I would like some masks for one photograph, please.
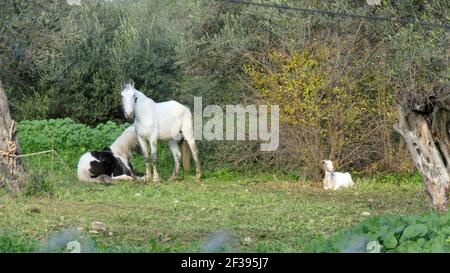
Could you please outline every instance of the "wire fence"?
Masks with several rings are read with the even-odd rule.
[[[338,11],[327,10],[317,9],[312,9],[296,7],[280,4],[276,4],[268,2],[256,2],[244,0],[214,0],[212,1],[233,4],[250,5],[265,8],[274,8],[280,10],[299,12],[304,14],[315,15],[323,15],[337,17],[344,17],[356,19],[361,19],[371,21],[383,21],[402,24],[414,24],[419,25],[430,28],[441,28],[447,31],[450,31],[450,24],[443,24],[432,22],[418,20],[410,18],[392,18],[380,16],[364,15],[354,14],[346,12]]]

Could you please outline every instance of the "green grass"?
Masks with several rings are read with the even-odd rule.
[[[252,252],[301,252],[306,244],[318,235],[330,236],[341,229],[351,227],[363,219],[362,212],[368,212],[372,215],[397,214],[403,215],[426,212],[431,210],[420,183],[403,179],[397,183],[360,178],[356,180],[357,188],[331,192],[323,191],[320,182],[302,182],[290,180],[291,176],[263,175],[243,177],[231,172],[221,170],[207,173],[201,183],[195,182],[191,174],[176,182],[146,183],[142,181],[118,182],[111,186],[81,183],[76,180],[75,170],[65,168],[55,163],[50,173],[48,165],[39,172],[45,181],[44,185],[50,184],[50,193],[28,196],[12,197],[0,191],[0,231],[11,232],[29,244],[20,243],[17,248],[3,246],[0,234],[0,248],[4,251],[29,251],[34,246],[42,247],[48,237],[62,229],[78,229],[89,237],[96,251],[131,252],[192,252],[203,251],[202,245],[212,233],[223,230],[229,233],[234,245],[233,251]],[[95,234],[89,232],[92,221],[100,221],[106,224],[108,231]],[[169,173],[163,171],[163,177],[168,177]]]

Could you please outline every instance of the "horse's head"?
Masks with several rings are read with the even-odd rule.
[[[134,119],[134,103],[135,105],[137,99],[134,86],[134,82],[132,79],[129,83],[122,81],[121,84],[121,98],[125,117],[130,120]]]

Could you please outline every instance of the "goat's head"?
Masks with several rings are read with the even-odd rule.
[[[321,164],[324,170],[330,172],[334,172],[334,168],[333,163],[331,160],[323,160],[322,159]]]

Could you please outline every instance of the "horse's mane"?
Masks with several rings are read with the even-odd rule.
[[[112,143],[110,147],[111,151],[115,154],[123,157],[127,159],[128,161],[132,156],[133,152],[136,148],[137,145],[138,147],[138,142],[134,126],[132,125],[131,125]]]
[[[143,98],[148,101],[150,101],[154,103],[155,103],[155,101],[147,96],[142,92],[141,91],[136,89],[137,88],[132,87],[135,93],[136,94],[141,98]]]

